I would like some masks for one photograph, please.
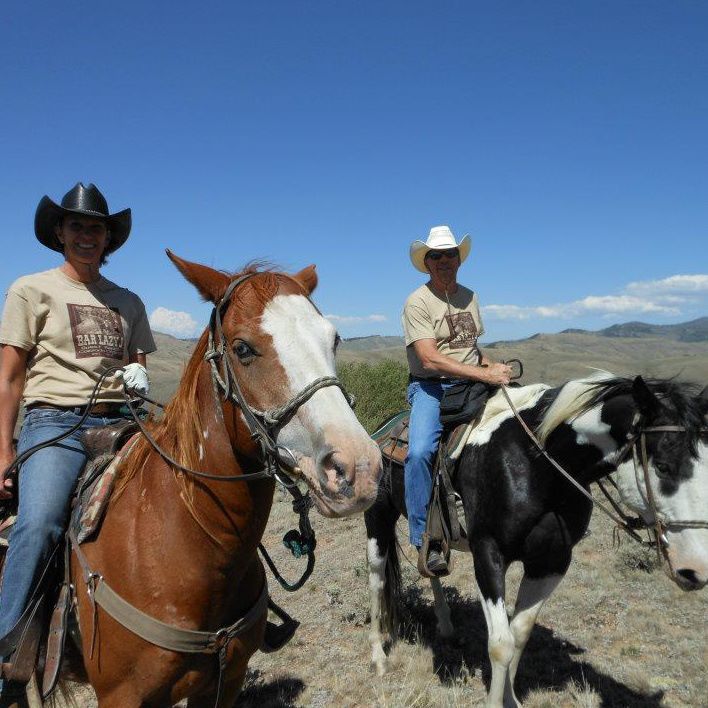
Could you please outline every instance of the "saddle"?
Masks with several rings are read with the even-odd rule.
[[[447,564],[449,573],[452,567],[451,550],[469,551],[467,536],[461,516],[461,501],[454,488],[453,482],[455,474],[456,461],[451,458],[450,451],[455,450],[469,433],[469,429],[476,424],[481,416],[482,408],[478,408],[475,418],[443,429],[434,465],[433,484],[426,519],[426,529],[423,535],[423,543],[418,561],[418,571],[425,577],[440,577],[431,574],[425,563],[431,543],[439,546]],[[391,474],[395,465],[402,469],[407,454],[409,442],[409,411],[402,411],[391,418],[371,436],[380,448],[385,463],[389,464]]]

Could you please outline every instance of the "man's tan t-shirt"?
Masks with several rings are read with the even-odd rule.
[[[475,365],[480,363],[480,354],[476,340],[484,333],[477,296],[474,292],[458,284],[456,291],[448,295],[449,301],[435,293],[428,283],[415,290],[407,299],[403,311],[402,318],[409,369],[413,376],[429,378],[431,373],[425,371],[412,346],[413,342],[423,339],[434,339],[439,352],[461,363]]]
[[[7,294],[0,330],[0,343],[12,345],[28,351],[27,374],[23,395],[24,405],[40,402],[64,406],[85,405],[102,372],[108,368],[127,364],[131,355],[152,352],[156,350],[143,303],[138,296],[104,278],[88,285],[73,280],[57,268],[51,270],[22,277],[12,284]],[[123,400],[121,379],[112,374],[105,381],[98,396],[97,402],[115,402]]]

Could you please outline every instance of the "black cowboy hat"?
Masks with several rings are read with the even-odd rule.
[[[118,249],[128,238],[131,228],[132,221],[131,212],[129,208],[115,214],[111,215],[105,198],[98,188],[92,184],[85,186],[80,181],[68,192],[63,197],[60,206],[46,195],[40,200],[35,215],[35,233],[37,238],[42,244],[55,251],[63,252],[62,244],[58,240],[55,233],[55,228],[60,218],[67,214],[76,214],[100,218],[105,220],[111,235],[106,253],[111,253]]]

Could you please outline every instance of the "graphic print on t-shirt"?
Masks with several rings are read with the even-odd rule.
[[[448,343],[449,349],[458,349],[475,347],[478,336],[478,330],[471,312],[464,311],[458,313],[445,315],[450,334]]]
[[[121,317],[118,309],[98,306],[71,304],[67,303],[72,334],[77,359],[92,357],[100,357],[114,359],[123,359],[124,335]]]

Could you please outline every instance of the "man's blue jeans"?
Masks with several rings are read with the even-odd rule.
[[[405,498],[411,544],[419,548],[422,544],[422,535],[425,530],[427,510],[432,488],[432,476],[433,466],[442,430],[440,419],[440,403],[444,390],[459,381],[452,380],[443,382],[438,381],[412,381],[408,387],[408,401],[411,406],[409,429],[409,447],[404,466]]]
[[[20,617],[32,593],[34,581],[42,571],[52,549],[62,536],[66,526],[71,496],[85,461],[85,454],[79,439],[84,430],[115,422],[119,419],[89,416],[80,429],[59,443],[36,452],[22,465],[16,483],[19,489],[19,506],[16,523],[11,533],[0,592],[0,638],[8,633]],[[81,419],[72,411],[38,408],[28,412],[23,424],[18,443],[18,454],[35,445],[65,432]]]

